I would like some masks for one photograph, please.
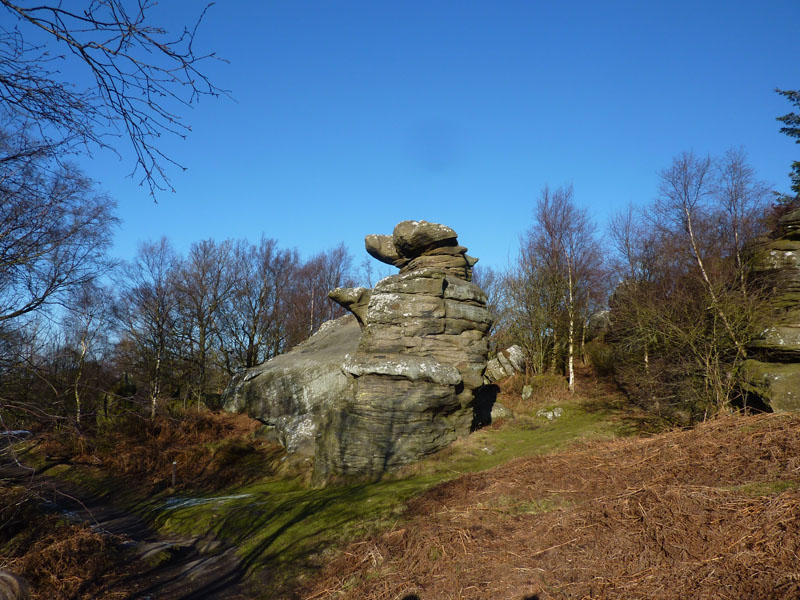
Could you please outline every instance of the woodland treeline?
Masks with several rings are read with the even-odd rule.
[[[499,347],[518,342],[525,350],[529,374],[560,373],[574,386],[574,361],[590,362],[602,373],[612,374],[634,402],[667,421],[688,424],[723,409],[747,404],[738,372],[747,354],[747,344],[770,319],[765,301],[768,291],[747,274],[750,254],[759,237],[769,235],[781,215],[799,206],[796,195],[777,195],[758,179],[742,150],[731,150],[719,158],[683,153],[659,174],[659,186],[651,203],[628,207],[613,217],[606,228],[596,228],[585,209],[577,208],[571,188],[544,189],[536,203],[534,223],[522,238],[517,263],[506,273],[491,273],[485,284],[493,291],[499,319],[495,333]]]
[[[266,236],[256,243],[243,240],[200,240],[183,256],[165,238],[142,242],[132,260],[115,264],[107,255],[116,223],[113,200],[96,193],[92,184],[73,167],[53,164],[47,157],[20,153],[15,161],[3,162],[1,242],[0,385],[4,424],[10,427],[38,420],[81,426],[94,418],[133,408],[144,415],[196,406],[217,407],[224,387],[236,370],[259,364],[303,341],[325,321],[343,314],[326,296],[329,289],[354,284],[360,276],[343,244],[305,259]],[[519,255],[508,271],[476,268],[476,281],[488,291],[496,321],[492,334],[495,350],[517,343],[526,351],[529,378],[548,373],[563,375],[567,386],[573,387],[575,362],[592,362],[599,370],[614,375],[635,402],[668,420],[691,421],[741,401],[736,371],[747,354],[746,346],[763,316],[762,289],[747,277],[748,245],[773,227],[779,215],[798,204],[793,197],[777,198],[756,176],[740,150],[715,158],[685,153],[660,173],[660,186],[652,203],[628,208],[614,217],[605,230],[594,225],[586,209],[579,208],[571,188],[543,189],[534,206],[532,226],[521,236]],[[610,317],[614,327],[598,340],[592,327]]]
[[[106,255],[117,223],[112,199],[96,193],[92,183],[73,167],[58,164],[46,155],[16,151],[16,160],[0,163],[0,216],[0,394],[5,424],[41,420],[79,424],[88,418],[134,408],[154,416],[158,408],[216,406],[223,388],[235,370],[259,364],[306,339],[322,322],[343,314],[339,307],[327,299],[328,290],[353,283],[352,258],[343,244],[303,260],[295,249],[282,249],[275,239],[262,237],[256,244],[245,240],[203,240],[193,243],[185,256],[178,253],[166,238],[142,242],[131,261],[115,263]],[[0,139],[8,156],[14,154],[10,139]]]
[[[25,131],[0,130],[0,425],[9,429],[43,422],[82,428],[102,417],[130,410],[153,417],[158,411],[219,406],[220,394],[235,371],[261,363],[296,345],[343,311],[326,297],[335,287],[373,283],[371,267],[356,271],[350,253],[342,244],[304,259],[265,234],[258,242],[228,239],[196,241],[183,256],[166,239],[143,241],[131,261],[115,262],[107,255],[117,223],[114,200],[97,192],[95,184],[81,172],[26,136]],[[597,227],[570,187],[544,188],[533,204],[532,224],[521,236],[518,257],[505,271],[477,267],[475,279],[488,293],[496,322],[492,331],[493,352],[518,343],[526,353],[528,378],[550,373],[565,377],[565,385],[574,390],[576,362],[590,362],[600,371],[614,376],[635,403],[670,422],[689,423],[721,410],[746,404],[738,374],[750,341],[766,320],[765,291],[748,273],[749,254],[760,236],[768,236],[782,214],[800,206],[796,163],[793,167],[793,194],[778,195],[760,181],[740,149],[715,158],[684,152],[661,171],[653,202],[630,206],[612,218],[606,227]],[[800,139],[800,132],[791,112],[783,132]]]

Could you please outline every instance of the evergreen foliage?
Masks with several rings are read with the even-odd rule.
[[[795,138],[795,143],[800,143],[800,114],[795,112],[791,112],[776,119],[785,125],[780,128],[780,132],[790,137]],[[794,161],[792,164],[792,169],[790,173],[792,184],[791,188],[796,194],[800,195],[800,161]],[[800,91],[792,90],[784,90],[776,89],[775,91],[786,98],[796,107],[800,110]]]

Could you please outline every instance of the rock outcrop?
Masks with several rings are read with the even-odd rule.
[[[375,258],[400,268],[400,273],[381,280],[371,292],[362,318],[363,330],[359,346],[343,364],[343,370],[354,381],[354,393],[331,417],[321,430],[315,464],[315,478],[319,480],[338,475],[375,475],[437,451],[471,430],[489,409],[481,405],[488,346],[486,336],[492,321],[486,306],[486,294],[471,281],[472,267],[477,260],[466,255],[466,248],[458,245],[456,233],[448,227],[423,221],[406,221],[397,225],[392,236],[372,235],[365,237],[366,250]],[[348,300],[361,292],[337,289],[329,295],[352,311],[354,305]]]
[[[519,345],[513,345],[508,348],[497,352],[495,358],[488,361],[484,379],[488,383],[493,383],[519,372],[524,372],[525,368],[525,362],[523,350]]]
[[[224,409],[230,412],[243,412],[264,423],[269,438],[282,445],[290,452],[311,456],[316,451],[317,425],[325,419],[329,411],[351,393],[351,381],[342,371],[341,366],[348,353],[356,350],[360,336],[360,327],[354,316],[348,315],[322,325],[314,335],[287,353],[278,356],[258,366],[236,373],[223,395]]]
[[[487,334],[493,321],[486,307],[486,294],[470,280],[476,259],[468,256],[452,228],[424,221],[404,221],[395,227],[393,235],[367,235],[365,243],[368,254],[396,267],[401,271],[378,282],[374,288],[336,288],[329,296],[355,315],[325,325],[317,334],[290,352],[235,376],[224,395],[225,410],[248,413],[273,428],[274,438],[292,452],[314,453],[314,480],[319,483],[343,476],[374,478],[389,470],[437,451],[490,419],[495,386],[483,386],[488,347]]]
[[[762,332],[748,347],[750,358],[743,364],[748,391],[763,401],[775,411],[800,411],[800,209],[787,214],[780,219],[776,239],[763,240],[754,246],[751,266],[753,275],[768,288],[771,313]]]

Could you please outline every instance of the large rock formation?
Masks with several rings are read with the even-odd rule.
[[[392,235],[368,235],[365,242],[369,255],[399,268],[401,273],[383,279],[373,288],[337,288],[329,296],[354,314],[347,324],[339,322],[329,326],[293,351],[240,374],[231,383],[224,397],[226,410],[244,411],[275,428],[275,437],[290,450],[313,450],[315,458],[314,478],[318,483],[340,476],[376,477],[385,471],[433,453],[488,419],[493,393],[483,385],[488,347],[486,336],[491,324],[485,293],[470,280],[476,259],[468,256],[452,228],[423,221],[404,221],[396,226]]]
[[[358,349],[343,363],[343,369],[354,381],[354,393],[331,417],[321,430],[315,464],[315,477],[319,480],[334,475],[365,474],[374,475],[417,459],[440,449],[471,430],[486,411],[480,404],[488,346],[486,335],[491,325],[485,293],[471,281],[472,267],[477,260],[466,255],[466,248],[458,245],[456,233],[448,227],[423,221],[405,221],[397,225],[392,236],[371,235],[366,238],[366,249],[375,258],[400,268],[400,273],[381,280],[370,293],[362,288],[334,290],[329,296],[356,314],[364,326]]]
[[[762,241],[755,246],[751,262],[753,275],[767,287],[769,303],[772,310],[761,334],[749,345],[750,357],[744,364],[745,377],[748,381],[748,391],[763,400],[775,411],[800,411],[800,209],[787,214],[780,219],[776,238]]]
[[[291,452],[309,456],[315,454],[317,427],[334,405],[341,403],[343,397],[351,393],[351,382],[342,371],[341,365],[348,352],[355,352],[360,336],[360,326],[350,314],[322,325],[314,335],[287,353],[278,356],[258,366],[239,372],[233,377],[224,394],[224,409],[230,412],[244,412],[265,424],[268,436]]]

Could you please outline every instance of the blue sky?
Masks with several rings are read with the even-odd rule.
[[[773,92],[774,88],[800,89],[799,1],[795,0],[755,2],[677,1],[673,2],[349,1],[265,1],[223,0],[209,9],[195,46],[215,52],[229,62],[210,62],[207,70],[218,85],[231,91],[232,99],[205,99],[185,116],[193,131],[187,140],[164,140],[163,149],[188,169],[170,171],[177,192],[160,194],[157,204],[129,177],[131,162],[102,151],[81,165],[119,202],[120,227],[113,253],[120,258],[131,258],[139,241],[166,235],[181,252],[200,239],[247,238],[256,242],[262,233],[308,256],[344,241],[359,264],[364,257],[363,238],[367,233],[388,233],[400,219],[423,219],[449,224],[483,264],[502,269],[516,253],[518,236],[531,224],[533,204],[542,187],[573,183],[577,204],[587,207],[601,233],[609,215],[628,202],[648,203],[655,194],[658,172],[683,150],[717,155],[732,147],[744,147],[761,180],[787,191],[790,162],[799,159],[800,147],[778,132],[776,117],[792,110],[788,102]],[[204,2],[170,0],[159,7],[159,20],[175,31],[201,11]]]

